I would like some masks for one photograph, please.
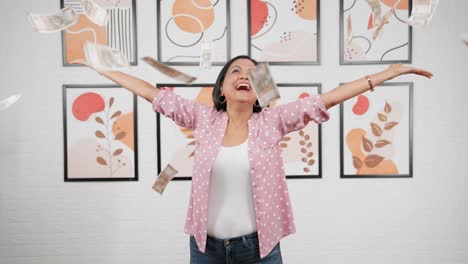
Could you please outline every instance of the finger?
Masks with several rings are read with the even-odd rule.
[[[83,59],[76,59],[69,62],[72,64],[85,64],[86,66],[87,62],[87,61]]]

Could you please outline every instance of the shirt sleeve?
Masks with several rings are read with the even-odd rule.
[[[286,104],[274,107],[271,112],[273,115],[274,119],[277,123],[279,130],[283,136],[291,132],[303,129],[311,119],[318,124],[320,124],[328,120],[330,116],[319,94],[316,95],[305,97]]]
[[[184,98],[167,89],[162,88],[152,101],[154,111],[159,113],[169,118],[174,121],[177,125],[191,129],[195,129],[197,125],[197,120],[200,112],[204,110],[207,111],[210,107],[206,105]]]

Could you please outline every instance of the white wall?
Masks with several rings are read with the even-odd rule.
[[[183,230],[191,182],[172,182],[162,197],[151,189],[156,173],[156,132],[155,117],[149,104],[140,98],[138,107],[139,173],[139,182],[63,183],[63,165],[62,84],[110,83],[88,69],[62,67],[60,34],[44,35],[33,33],[25,16],[26,12],[46,13],[59,8],[59,0],[42,0],[4,1],[0,2],[0,66],[0,99],[17,92],[24,95],[15,106],[0,113],[0,263],[188,263],[188,239]],[[401,78],[397,81],[414,81],[414,178],[396,179],[339,179],[339,108],[331,109],[332,119],[323,126],[323,179],[288,180],[298,232],[282,241],[284,263],[468,263],[468,174],[468,125],[466,117],[468,90],[468,48],[462,44],[459,36],[463,31],[468,32],[466,12],[468,0],[440,1],[438,12],[429,28],[413,31],[413,64],[430,69],[436,74],[432,81],[417,77]],[[343,82],[386,68],[384,66],[339,66],[339,1],[321,0],[322,66],[274,67],[273,72],[277,82],[323,82],[324,92]],[[156,0],[139,0],[137,4],[138,34],[138,55],[156,56]],[[129,72],[154,83],[172,81],[141,62]],[[195,67],[179,67],[189,73],[200,77],[198,82],[213,82],[220,68],[202,73]],[[235,34],[232,55],[246,53],[246,35]],[[245,17],[245,0],[232,2],[233,17],[240,21]],[[245,23],[232,23],[233,32],[244,32]]]

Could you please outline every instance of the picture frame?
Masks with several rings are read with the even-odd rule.
[[[64,182],[89,181],[138,181],[137,108],[137,100],[135,95],[117,85],[88,84],[84,85],[77,85],[66,84],[62,85],[63,93],[64,168]]]
[[[368,1],[359,0],[340,0],[340,65],[370,65],[379,64],[412,63],[412,27],[406,23],[411,13],[412,7],[412,0],[402,0],[392,9],[397,0],[379,0],[380,9],[376,9],[380,16],[374,15],[373,10]],[[389,16],[388,20],[385,19],[386,15]],[[390,10],[394,10],[393,14]],[[380,23],[385,20],[387,22]]]
[[[157,60],[168,65],[176,65],[195,66],[200,64],[201,44],[205,42],[213,42],[212,65],[221,66],[231,59],[230,0],[218,0],[208,7],[198,6],[196,2],[186,2],[178,0],[157,0],[157,24],[158,28],[157,35]]]
[[[78,22],[74,25],[62,32],[62,64],[66,67],[81,67],[84,65],[76,64],[72,64],[71,62],[78,59],[85,59],[84,52],[84,46],[87,41],[111,47],[120,50],[124,56],[128,59],[130,65],[138,65],[137,27],[136,10],[136,0],[93,0],[99,5],[107,10],[109,18],[106,26],[97,25],[89,19],[84,13],[81,4],[81,0],[60,0],[60,8],[72,7],[79,17]]]
[[[266,1],[256,0],[248,0],[248,55],[259,62],[267,62],[271,65],[320,65],[320,0],[302,0],[292,1],[270,0]]]
[[[340,178],[413,178],[413,83],[399,82],[383,83],[376,87],[374,92],[367,92],[340,104]]]
[[[292,132],[282,139],[280,146],[283,152],[283,158],[286,176],[287,179],[322,178],[321,155],[321,125],[311,122],[306,128],[300,131]],[[179,173],[172,180],[191,180],[192,169],[193,165],[193,155],[195,148],[195,140],[191,130],[178,126],[170,119],[156,113],[157,133],[157,162],[158,174],[162,171],[167,164],[171,164]],[[159,88],[163,88],[170,89],[186,99],[190,99],[213,107],[211,94],[214,84],[177,84],[169,83],[167,84],[155,84]],[[315,83],[302,83],[298,84],[278,83],[278,89],[283,92],[284,96],[271,104],[276,105],[287,103],[302,96],[306,96],[321,93],[321,84]],[[300,152],[303,147],[308,149],[306,153]],[[299,145],[302,139],[304,146]],[[302,162],[303,157],[308,159]],[[309,162],[311,165],[303,165]],[[308,172],[303,171],[306,167]]]

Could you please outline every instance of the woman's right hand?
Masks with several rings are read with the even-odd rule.
[[[94,70],[100,74],[101,74],[102,76],[103,72],[102,70],[99,70],[95,68],[88,64],[86,60],[84,59],[76,59],[69,62],[72,64],[76,64],[89,67],[90,68]]]

